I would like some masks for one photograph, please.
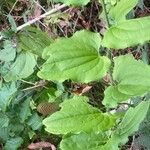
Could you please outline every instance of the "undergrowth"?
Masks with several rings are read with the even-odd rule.
[[[40,1],[30,0],[28,1],[20,0],[1,1],[0,11],[0,36],[0,121],[0,148],[5,150],[44,149],[48,148],[54,150],[58,149],[65,150],[136,150],[149,150],[150,146],[149,142],[150,136],[150,107],[150,69],[149,65],[150,59],[150,47],[149,43],[150,39],[150,5],[148,1],[139,0],[101,0],[97,1],[83,0],[66,0]],[[50,12],[48,16],[46,12]]]

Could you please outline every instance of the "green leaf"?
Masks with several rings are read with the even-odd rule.
[[[128,140],[128,136],[132,135],[135,131],[137,131],[141,123],[144,119],[148,111],[150,103],[149,101],[145,101],[147,102],[142,102],[137,106],[134,108],[130,108],[126,113],[123,119],[118,128],[114,133],[114,138],[116,138],[120,140],[118,143],[125,144]]]
[[[36,58],[34,54],[27,52],[21,52],[17,57],[15,62],[11,65],[7,73],[4,77],[5,81],[9,82],[10,81],[15,81],[19,79],[26,78],[31,75],[34,71],[34,68],[36,64]]]
[[[54,2],[59,2],[63,3],[67,5],[81,6],[87,5],[90,1],[91,0],[54,0]]]
[[[9,14],[7,17],[8,17],[9,22],[11,26],[12,32],[13,30],[16,34],[17,30],[17,26],[15,21],[13,17]]]
[[[1,112],[0,113],[0,128],[8,127],[9,121],[9,120],[8,116],[4,114]]]
[[[5,145],[4,150],[16,150],[20,147],[23,142],[23,139],[20,137],[15,137],[17,138],[12,138],[8,140],[7,141]]]
[[[150,129],[149,131],[150,127],[150,124],[148,128],[147,129],[146,127],[147,131],[143,133],[138,133],[138,138],[135,139],[134,143],[134,147],[143,147],[146,149],[144,150],[149,150],[150,148],[150,141],[149,143],[150,135]]]
[[[55,113],[43,120],[43,123],[46,127],[46,131],[47,131],[54,134],[66,134],[71,132],[74,133],[85,131],[85,132],[100,131],[104,131],[108,130],[115,125],[115,117],[110,114],[104,113],[103,113],[98,109],[93,107],[87,103],[87,98],[85,97],[75,97],[71,99],[65,101],[59,106],[61,106],[61,110]]]
[[[118,5],[116,5],[110,9],[109,15],[114,22],[118,23],[126,20],[126,15],[138,4],[138,0],[121,0],[116,4]]]
[[[113,107],[117,106],[117,104],[127,100],[132,97],[135,96],[139,96],[144,94],[150,91],[150,66],[146,64],[140,60],[135,60],[133,56],[129,54],[127,55],[118,57],[114,59],[113,79],[114,80],[118,83],[114,86],[111,86],[106,89],[105,92],[105,96],[103,102],[103,104],[108,106],[109,107]]]
[[[117,106],[117,104],[125,101],[129,99],[130,97],[130,96],[120,92],[121,91],[119,91],[117,86],[109,86],[104,92],[105,96],[103,102],[103,104],[107,106],[108,107],[113,107]]]
[[[38,72],[38,76],[41,78],[49,80],[57,80],[62,82],[63,81],[67,79],[70,79],[77,82],[84,82],[86,83],[92,81],[101,79],[102,77],[106,75],[107,70],[108,70],[110,65],[110,61],[107,57],[103,57],[99,55],[99,51],[101,39],[99,35],[99,34],[83,30],[84,31],[76,32],[73,37],[64,39],[61,39],[52,44],[44,50],[43,57],[48,59],[44,65],[43,66],[40,72]]]
[[[149,101],[144,101],[139,104],[139,105],[134,108],[129,108],[124,117],[122,121],[116,130],[112,135],[112,136],[108,142],[107,143],[107,144],[102,147],[102,150],[117,150],[119,145],[123,145],[124,144],[128,141],[128,137],[132,135],[133,134],[137,131],[141,123],[144,119],[148,111],[150,103]]]
[[[117,82],[121,82],[124,79],[129,78],[129,75],[132,79],[132,76],[135,78],[139,76],[146,76],[144,77],[148,78],[150,77],[149,72],[150,74],[150,66],[146,64],[142,61],[141,60],[137,60],[132,56],[134,55],[128,54],[127,55],[116,57],[114,60],[113,79],[117,81]],[[139,83],[139,82],[143,85],[149,85],[150,81],[146,82],[141,81],[135,80],[137,81],[131,81],[132,84],[132,82],[135,83]],[[145,80],[144,78],[143,80]]]
[[[8,128],[11,133],[11,134],[15,135],[19,135],[21,133],[22,135],[23,130],[27,127],[23,125],[25,124],[21,124],[19,119],[17,118],[13,118],[13,121],[12,119],[8,127]]]
[[[114,135],[115,137],[119,137],[122,144],[125,144],[126,143],[128,139],[127,139],[129,135],[131,135],[136,131],[138,130],[140,124],[144,119],[148,111],[150,103],[149,101],[145,101],[147,102],[142,102],[137,106],[134,108],[130,108],[126,113],[123,119],[118,128],[115,132]]]
[[[20,111],[19,115],[22,123],[30,116],[31,116],[30,103],[30,98],[29,98],[26,100],[21,104]]]
[[[150,29],[149,31],[150,25],[150,17],[142,17],[144,18],[133,19],[122,22],[109,28],[104,35],[104,40],[103,38],[102,44],[104,47],[118,49],[123,49],[129,47],[134,46],[138,44],[143,44],[148,41],[150,40]]]
[[[4,49],[0,50],[0,60],[3,61],[7,62],[12,61],[15,59],[16,53],[16,48],[13,47],[11,41],[6,40],[5,42],[4,40]]]
[[[4,142],[8,140],[9,136],[9,131],[7,127],[3,127],[5,128],[0,128],[0,141],[4,141]]]
[[[134,143],[134,145],[139,147],[143,147],[147,150],[149,150],[150,148],[150,141],[149,143],[150,135],[150,106],[146,117],[143,122],[142,122],[138,131],[136,135],[139,135],[137,136],[139,137],[135,138]]]
[[[113,75],[114,80],[115,80],[120,84],[116,85],[118,86],[118,90],[123,93],[128,95],[135,96],[141,95],[146,93],[146,92],[150,91],[150,66],[146,64],[140,60],[136,61],[132,55],[127,55],[125,56],[121,56],[117,58],[114,60],[115,64]]]
[[[37,28],[31,27],[27,27],[29,28],[25,28],[25,31],[20,33],[19,34],[17,37],[19,45],[19,47],[23,50],[31,52],[38,55],[38,56],[42,57],[42,55],[44,48],[50,45],[53,41],[46,33]]]
[[[66,137],[61,141],[60,146],[61,150],[100,150],[101,145],[105,144],[107,140],[107,138],[105,134],[103,133],[80,133],[78,134]]]
[[[6,110],[6,109],[10,102],[13,95],[17,90],[16,87],[16,85],[13,81],[10,85],[9,83],[7,84],[3,84],[3,85],[0,89],[0,108],[4,113]]]
[[[42,124],[42,118],[41,120],[40,115],[39,117],[37,113],[33,113],[33,115],[29,118],[28,122],[27,122],[30,127],[31,125],[32,130],[37,130],[41,128]]]

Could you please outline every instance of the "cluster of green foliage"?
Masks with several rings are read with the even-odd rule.
[[[137,130],[140,134],[144,135],[144,131],[138,130],[142,121],[142,128],[149,125],[143,122],[145,116],[148,123],[150,119],[146,116],[150,105],[149,97],[147,93],[150,92],[150,66],[141,60],[137,60],[130,54],[120,56],[113,58],[110,57],[112,49],[118,50],[135,46],[139,44],[141,45],[150,40],[150,16],[146,17],[133,19],[127,19],[127,15],[137,4],[139,0],[122,0],[118,1],[110,0],[109,1],[99,0],[102,4],[108,27],[103,37],[100,34],[85,30],[79,31],[69,38],[59,38],[54,41],[49,38],[47,34],[38,29],[31,27],[26,28],[21,32],[15,35],[16,39],[10,38],[17,41],[17,45],[13,45],[7,32],[2,33],[6,40],[2,43],[0,54],[0,72],[1,76],[0,93],[0,139],[4,144],[4,150],[14,150],[19,148],[22,143],[27,143],[39,137],[38,132],[43,140],[42,134],[47,136],[51,133],[63,137],[59,147],[62,150],[120,150],[122,145],[128,143],[128,137],[133,135]],[[67,80],[78,83],[88,83],[100,80],[106,76],[109,71],[110,85],[107,86],[104,92],[104,98],[102,103],[105,107],[105,112],[89,104],[88,98],[84,96],[68,95],[63,86],[63,82]],[[46,109],[43,104],[46,102],[51,103],[51,107],[60,104],[55,113],[46,117],[41,115],[36,111],[39,109]],[[91,0],[53,0],[56,2],[61,2],[69,6],[85,6]],[[125,103],[131,101],[134,106],[120,112],[117,109],[121,103]],[[106,48],[108,56],[101,56],[101,47]],[[46,83],[41,90],[41,84],[38,82],[40,77],[42,82],[47,81],[51,81]],[[37,105],[43,102],[42,108]],[[134,100],[139,97],[138,104]],[[28,84],[34,86],[29,89]],[[112,109],[116,111],[109,111]]]

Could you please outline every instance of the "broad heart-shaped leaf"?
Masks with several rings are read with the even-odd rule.
[[[150,66],[146,64],[140,60],[136,61],[132,55],[124,55],[126,56],[121,56],[115,59],[114,62],[115,64],[113,74],[113,79],[117,81],[120,84],[116,85],[118,86],[118,90],[123,93],[129,95],[134,96],[143,94],[149,91],[150,89]]]
[[[111,115],[112,114],[103,113],[98,109],[93,107],[87,103],[87,99],[88,98],[79,96],[80,97],[75,97],[69,100],[65,100],[60,106],[61,106],[61,110],[55,113],[48,117],[49,118],[44,119],[43,123],[46,127],[46,131],[47,131],[54,134],[65,134],[70,133],[85,132],[89,132],[104,131],[108,130],[115,125],[115,116]]]
[[[0,60],[3,61],[7,62],[12,61],[15,59],[16,53],[16,48],[13,47],[11,41],[6,40],[5,42],[4,40],[4,49],[0,50]]]
[[[88,4],[90,1],[91,0],[54,0],[54,2],[59,2],[63,3],[67,5],[79,6],[83,6]]]
[[[150,66],[146,64],[140,60],[135,60],[133,56],[129,54],[127,55],[118,57],[114,59],[113,79],[113,80],[117,81],[117,84],[115,86],[111,86],[106,89],[105,92],[105,96],[103,102],[103,104],[108,106],[109,107],[113,107],[117,106],[117,104],[127,100],[133,96],[139,96],[144,94],[150,91]]]
[[[126,15],[138,4],[138,0],[121,0],[116,4],[118,5],[116,5],[110,9],[109,16],[109,18],[110,16],[112,20],[113,18],[113,21],[117,23],[120,22],[125,21],[126,19]]]
[[[99,149],[101,150],[119,150],[118,146],[121,145],[125,144],[128,140],[128,137],[132,135],[136,131],[137,131],[141,123],[144,119],[148,111],[150,103],[149,101],[144,101],[139,104],[139,105],[134,108],[129,108],[124,117],[122,121],[118,127],[114,132],[112,135],[112,136],[106,145],[102,146],[103,147]]]
[[[62,82],[63,81],[67,79],[70,79],[76,82],[80,82],[85,83],[96,80],[100,79],[104,76],[105,76],[108,69],[110,65],[110,61],[107,57],[103,57],[99,55],[99,51],[101,39],[99,35],[99,34],[84,30],[82,31],[76,32],[73,37],[64,39],[61,39],[52,44],[44,50],[43,57],[44,59],[49,58],[43,66],[40,72],[38,72],[38,76],[41,78],[48,80],[57,80]]]
[[[102,43],[103,46],[109,48],[119,49],[123,49],[129,47],[134,46],[138,44],[144,44],[144,42],[146,42],[150,40],[150,29],[149,31],[150,25],[150,17],[144,17],[142,18],[127,20],[111,27],[108,29],[104,35],[104,37]]]
[[[1,88],[0,89],[0,111],[1,109],[4,113],[6,110],[6,109],[10,102],[13,95],[17,90],[16,85],[14,82],[10,82],[12,83],[3,84]]]
[[[95,133],[91,132],[93,133],[81,133],[70,136],[68,136],[64,138],[63,139],[60,144],[60,146],[61,150],[100,150],[101,145],[105,144],[108,139],[106,135],[103,133]]]
[[[9,82],[10,81],[15,81],[22,78],[26,78],[31,75],[34,71],[34,68],[36,64],[36,56],[33,54],[29,52],[21,52],[17,57],[15,61],[10,67],[9,69],[8,67],[8,71],[4,77],[5,81]]]
[[[142,61],[141,60],[137,60],[132,56],[134,55],[128,54],[127,55],[121,56],[114,58],[114,67],[113,72],[112,76],[113,74],[113,79],[117,81],[118,82],[122,82],[122,80],[128,79],[132,78],[131,79],[134,77],[137,80],[130,80],[130,83],[133,83],[133,85],[139,83],[142,85],[149,86],[150,82],[150,80],[145,80],[150,77],[150,66],[146,64]],[[146,78],[144,78],[140,80],[139,81],[139,76],[143,76]],[[129,77],[130,75],[130,78]]]

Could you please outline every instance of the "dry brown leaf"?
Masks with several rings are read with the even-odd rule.
[[[44,142],[32,143],[28,146],[28,149],[32,150],[42,148],[46,148],[50,147],[51,149],[52,150],[56,150],[56,147],[52,144],[48,142],[46,142],[42,141]]]

